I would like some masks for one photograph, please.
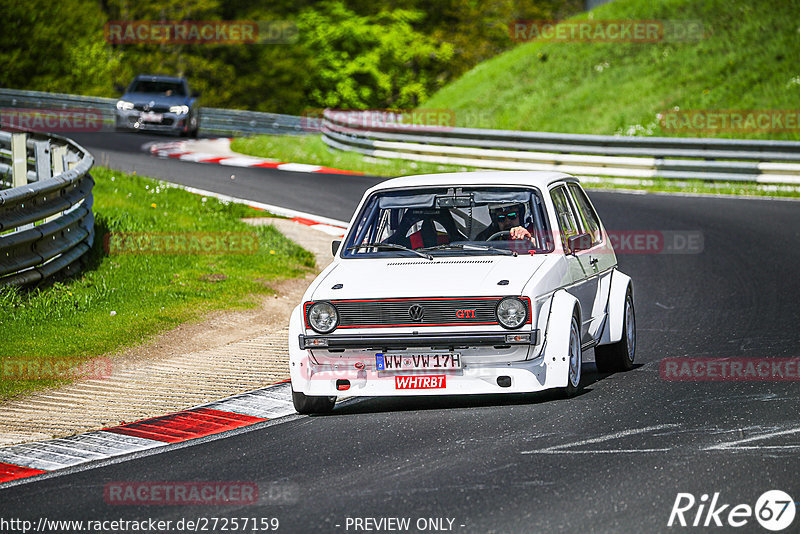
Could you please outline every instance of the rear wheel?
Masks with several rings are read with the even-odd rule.
[[[598,371],[603,372],[611,372],[626,371],[632,369],[635,355],[636,338],[635,323],[635,316],[631,290],[629,288],[626,294],[622,336],[619,342],[595,347],[595,358]]]
[[[566,397],[573,397],[579,392],[580,388],[582,360],[582,353],[580,331],[579,323],[577,317],[573,315],[570,329],[569,350],[569,368],[567,386],[561,390]]]
[[[292,390],[292,400],[296,411],[301,414],[322,414],[329,413],[333,410],[336,400],[336,396],[308,396],[303,393]]]

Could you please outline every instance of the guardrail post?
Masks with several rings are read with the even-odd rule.
[[[67,150],[66,146],[55,146],[52,150],[52,158],[53,176],[57,176],[64,172],[67,167],[66,158]]]
[[[66,166],[67,170],[70,170],[77,166],[80,161],[74,154],[70,153],[68,153],[65,158]]]
[[[53,146],[51,153],[52,159],[53,177],[58,176],[66,170],[68,164],[67,161],[67,147],[62,145]],[[45,218],[43,222],[46,223],[59,218],[63,212],[59,212],[50,216],[50,217]]]
[[[27,160],[26,137],[26,133],[13,133],[11,145],[12,155],[12,187],[18,187],[27,185]]]
[[[35,162],[36,176],[38,181],[50,179],[52,175],[51,170],[50,143],[49,141],[39,141],[35,142]]]

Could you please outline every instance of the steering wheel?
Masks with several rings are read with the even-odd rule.
[[[510,237],[510,233],[511,234],[509,230],[504,230],[506,231],[500,231],[493,234],[485,240],[488,241],[492,241],[497,240],[504,237]]]

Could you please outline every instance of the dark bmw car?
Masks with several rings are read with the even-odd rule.
[[[193,137],[197,136],[200,120],[199,113],[198,94],[191,92],[186,79],[177,77],[140,75],[135,77],[116,104],[115,117],[115,127],[120,130],[125,129],[172,132]]]

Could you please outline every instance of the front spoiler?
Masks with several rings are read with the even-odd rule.
[[[461,333],[415,334],[357,335],[339,335],[315,336],[299,335],[299,345],[301,350],[326,349],[372,349],[376,350],[401,349],[422,347],[450,349],[484,346],[533,345],[539,344],[539,330],[530,331],[481,332]],[[530,340],[513,340],[507,336],[530,335]]]
[[[541,358],[502,365],[472,365],[458,371],[428,371],[384,372],[339,368],[327,365],[316,365],[307,359],[300,364],[302,370],[294,368],[292,378],[293,389],[312,396],[336,396],[340,395],[361,397],[396,396],[528,393],[566,386],[566,370],[568,364],[559,359],[549,362]],[[399,389],[395,377],[415,377],[444,377],[441,388],[427,388]],[[343,380],[347,382],[347,389],[338,389]]]

